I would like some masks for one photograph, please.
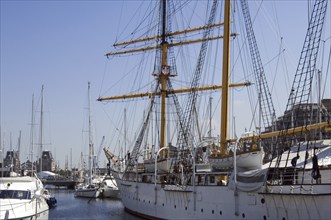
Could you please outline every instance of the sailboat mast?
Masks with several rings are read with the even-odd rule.
[[[92,164],[93,146],[91,132],[91,117],[90,100],[90,82],[88,82],[88,123],[89,129],[88,127],[89,141],[89,157],[88,164],[89,168],[88,179],[88,184],[91,184],[92,172]]]
[[[34,150],[33,151],[34,145],[34,95],[32,95],[32,105],[31,120],[31,124],[30,139],[31,143],[30,150],[30,159],[29,157],[31,164],[31,176],[34,170],[33,160],[34,158],[33,154]]]
[[[40,123],[40,172],[42,176],[42,160],[43,144],[43,99],[44,85],[42,85],[41,96],[41,106]]]
[[[168,43],[166,40],[166,0],[162,0],[162,31],[161,52],[161,61],[162,63],[161,72],[159,76],[160,77],[161,89],[161,124],[160,133],[161,131],[160,140],[160,148],[163,148],[165,145],[165,138],[166,108],[166,94],[167,88],[166,86],[169,75],[169,67],[167,63]]]
[[[226,144],[228,137],[228,112],[229,86],[230,64],[230,24],[231,8],[231,4],[230,0],[225,0],[224,15],[224,26],[223,49],[223,58],[222,81],[222,97],[221,116],[221,120],[220,143],[220,151],[221,155],[226,155],[227,153],[227,144]]]
[[[21,131],[19,132],[18,145],[18,150],[17,148],[18,156],[19,161],[20,159],[20,153],[21,149],[20,151],[21,145]]]

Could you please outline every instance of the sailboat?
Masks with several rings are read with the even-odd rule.
[[[44,159],[47,158],[47,153],[45,156],[45,151],[43,151],[43,120],[44,108],[43,110],[44,104],[44,85],[42,85],[41,96],[40,115],[40,156],[39,160],[37,164],[39,165],[39,171],[38,175],[43,179],[44,178],[43,174],[45,167],[49,168],[47,165],[43,164]],[[47,189],[43,189],[43,197],[45,198],[48,205],[51,208],[55,207],[57,205],[57,201],[55,197],[52,195],[50,193]],[[33,123],[34,117],[32,113],[31,133],[32,131],[31,135],[32,143],[33,141],[33,136],[32,138],[33,130]],[[54,159],[52,162],[51,160],[51,167],[54,167],[55,165]],[[32,150],[31,157],[32,159],[33,153],[33,152]],[[34,100],[32,103],[32,110],[33,108],[33,104]]]
[[[178,9],[173,5],[167,6],[170,1],[160,0],[160,27],[157,35],[115,44],[116,48],[123,46],[124,50],[107,53],[106,57],[157,50],[153,75],[156,81],[151,92],[99,98],[98,101],[106,101],[144,97],[149,98],[149,104],[139,131],[130,152],[124,157],[117,156],[113,153],[108,154],[113,163],[112,173],[118,185],[125,210],[133,214],[149,219],[312,219],[330,219],[331,195],[330,157],[331,145],[330,139],[324,138],[317,140],[314,132],[330,132],[331,126],[330,120],[313,123],[308,123],[308,104],[302,100],[309,101],[311,80],[305,74],[312,74],[317,57],[310,54],[317,54],[328,1],[317,0],[311,15],[307,35],[292,89],[296,94],[291,93],[284,116],[280,120],[271,122],[264,132],[248,133],[239,137],[230,138],[228,133],[229,111],[229,87],[249,85],[249,83],[230,84],[230,40],[237,35],[231,33],[231,0],[224,0],[222,16],[225,20],[220,23],[214,23],[215,13],[218,1],[209,2],[211,14],[208,18],[208,22],[203,26],[183,31],[172,31],[168,20],[175,17],[174,13],[187,5],[181,1]],[[198,96],[198,92],[217,89],[222,89],[220,137],[197,138],[193,125]],[[174,89],[170,79],[178,74],[173,57],[173,46],[202,42],[195,72],[191,81],[190,88]],[[223,38],[222,75],[222,85],[201,86],[199,83],[207,47],[207,41]],[[167,125],[169,109],[166,104],[171,104],[178,111],[173,114],[179,117],[175,120],[177,136],[177,143],[165,142],[171,130]],[[178,35],[187,35],[198,31],[204,32],[202,39],[176,42]],[[183,111],[177,94],[190,93]],[[131,45],[147,41],[155,41],[156,45],[138,48]],[[272,149],[271,157],[267,162],[263,162],[264,149]],[[223,29],[223,36],[211,36],[209,29]],[[158,140],[147,138],[150,128],[156,129]],[[149,126],[152,116],[152,112],[161,113],[153,118],[158,128]],[[302,115],[303,125],[293,119],[294,115]],[[247,11],[247,2],[243,0],[242,6]],[[273,129],[278,121],[281,129]],[[154,144],[147,144],[151,139]],[[257,80],[262,80],[259,74]],[[168,101],[172,97],[172,102]]]
[[[89,136],[89,148],[88,167],[89,167],[88,172],[88,176],[85,183],[78,185],[78,186],[75,190],[75,196],[78,197],[97,198],[100,196],[101,192],[100,186],[97,184],[93,183],[93,174],[92,176],[93,165],[92,161],[93,159],[93,143],[91,135],[91,124],[90,105],[90,82],[88,82],[88,109],[89,113],[88,116],[89,132],[88,130]]]

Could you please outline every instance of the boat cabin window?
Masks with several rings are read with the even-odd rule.
[[[1,190],[0,193],[0,199],[30,199],[31,195],[32,194],[28,191],[18,190]]]

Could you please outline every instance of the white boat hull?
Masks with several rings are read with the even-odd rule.
[[[42,190],[42,184],[40,180],[34,177],[12,177],[6,178],[0,178],[0,219],[42,219],[47,220],[49,215],[49,207],[45,199],[41,194]]]
[[[98,198],[100,195],[100,190],[97,188],[93,188],[95,189],[76,189],[75,194],[76,197],[80,197],[93,198]]]
[[[119,199],[121,198],[120,193],[118,189],[114,189],[109,187],[104,187],[106,188],[103,188],[102,196],[105,198],[114,198]]]
[[[35,202],[25,202],[19,201],[19,203],[16,203],[12,201],[10,202],[1,201],[0,204],[1,204],[0,213],[0,219],[6,219],[6,216],[8,216],[7,220],[12,219],[33,219],[48,220],[49,218],[49,211],[47,203],[45,204],[40,205],[40,208],[38,204],[37,207],[37,214],[36,211],[36,206]]]
[[[114,198],[119,199],[120,197],[120,192],[118,188],[114,179],[113,178],[111,179],[105,179],[104,181],[105,183],[103,187],[102,188],[102,196],[105,198]]]
[[[174,185],[168,187],[158,184],[155,191],[153,183],[132,182],[116,179],[120,188],[123,203],[127,211],[146,218],[158,219],[287,219],[331,219],[330,209],[331,205],[331,190],[330,185],[318,185],[314,186],[314,192],[324,192],[318,195],[314,194],[307,186],[307,193],[291,194],[291,186],[283,186],[282,188],[288,188],[288,193],[279,193],[279,191],[272,193],[244,192],[238,191],[236,196],[235,192],[227,186],[194,186],[189,186],[185,188],[178,187]]]

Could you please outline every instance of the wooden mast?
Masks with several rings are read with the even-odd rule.
[[[166,113],[166,101],[167,81],[169,76],[170,70],[167,61],[167,56],[168,48],[166,38],[166,0],[162,0],[162,28],[161,55],[161,71],[159,75],[161,86],[161,124],[160,133],[161,131],[160,138],[160,148],[163,148],[165,145],[165,133]]]
[[[226,144],[228,137],[228,112],[229,86],[230,64],[230,23],[231,9],[231,5],[230,0],[225,0],[224,15],[224,26],[223,49],[223,58],[222,81],[222,97],[221,116],[221,120],[220,143],[220,152],[221,156],[227,154],[227,142]]]
[[[193,89],[196,91],[222,89],[222,99],[221,120],[220,143],[221,148],[220,152],[222,156],[227,154],[228,126],[228,111],[229,87],[244,86],[248,86],[252,84],[248,82],[232,84],[229,84],[230,66],[230,37],[236,35],[230,33],[230,13],[231,5],[230,0],[225,0],[225,6],[224,10],[225,12],[224,23],[222,23],[204,26],[183,31],[179,31],[171,33],[166,33],[166,0],[161,0],[162,6],[162,25],[161,34],[153,37],[146,38],[125,42],[115,44],[114,46],[121,46],[140,42],[153,40],[161,38],[161,42],[159,45],[140,48],[115,52],[110,52],[106,54],[107,57],[111,56],[144,51],[155,49],[161,49],[161,69],[158,76],[160,81],[161,91],[152,93],[149,92],[145,93],[116,96],[100,98],[96,99],[99,101],[115,100],[120,99],[146,97],[150,97],[156,95],[161,97],[161,114],[160,137],[160,148],[165,147],[166,123],[166,99],[167,93],[171,92],[175,94],[180,93],[189,92],[193,90],[190,88],[167,91],[167,80],[171,77],[170,68],[168,64],[168,51],[169,47],[200,42],[204,40],[213,40],[223,38],[223,70],[222,85],[205,86]],[[208,28],[214,28],[222,25],[224,26],[224,32],[223,36],[217,36],[204,39],[200,39],[178,42],[167,42],[166,38],[170,36],[201,30]]]

